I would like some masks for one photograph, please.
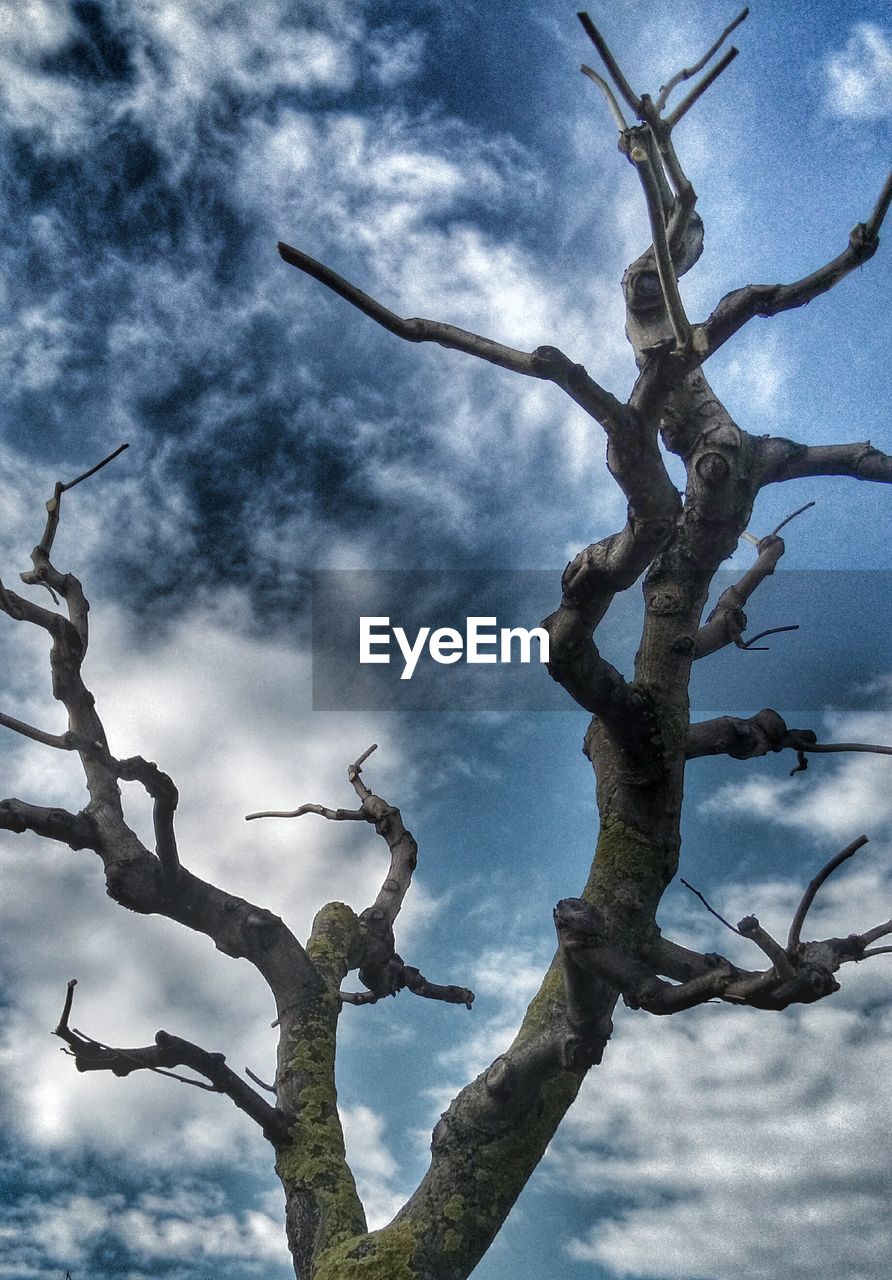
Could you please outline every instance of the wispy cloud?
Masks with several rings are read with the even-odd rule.
[[[845,46],[828,57],[826,65],[830,82],[825,99],[827,109],[831,114],[857,120],[875,120],[888,116],[892,110],[892,42],[884,29],[875,23],[861,22],[854,25]]]

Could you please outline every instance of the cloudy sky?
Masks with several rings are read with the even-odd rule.
[[[322,901],[368,905],[384,872],[384,848],[352,824],[243,823],[249,810],[352,802],[344,765],[375,740],[367,781],[401,810],[420,843],[420,867],[397,937],[400,953],[434,979],[476,988],[474,1012],[404,998],[344,1013],[339,1082],[350,1154],[372,1223],[383,1224],[424,1172],[430,1129],[453,1092],[505,1046],[552,950],[551,906],[582,886],[596,832],[590,771],[580,752],[585,713],[313,711],[309,584],[314,569],[554,570],[554,602],[566,559],[623,522],[622,501],[605,471],[600,431],[560,392],[447,351],[404,345],[277,258],[281,238],[324,260],[401,314],[434,316],[524,349],[554,343],[623,397],[634,375],[623,331],[619,275],[648,240],[640,196],[595,89],[577,71],[593,55],[570,6],[555,0],[511,3],[286,0],[0,0],[0,134],[3,198],[0,573],[8,583],[26,566],[54,480],[72,478],[126,439],[130,451],[67,498],[54,560],[83,579],[94,606],[88,674],[116,754],[156,759],[179,783],[182,858],[197,872],[278,911],[302,937]],[[70,976],[80,979],[73,1023],[108,1044],[147,1044],[162,1026],[269,1078],[274,1051],[270,999],[255,972],[166,921],[130,916],[108,900],[93,856],[7,835],[0,841],[0,1180],[0,1276],[5,1280],[284,1279],[290,1274],[268,1144],[228,1102],[162,1078],[79,1076],[51,1036]],[[476,1277],[565,1276],[575,1280],[881,1280],[890,1250],[888,1148],[892,974],[880,959],[846,974],[843,991],[819,1007],[773,1015],[712,1006],[665,1021],[625,1012],[609,1050]],[[892,30],[885,0],[759,4],[737,38],[743,54],[677,133],[706,224],[706,254],[682,286],[689,315],[701,319],[729,287],[802,275],[842,250],[852,225],[868,216],[889,166]],[[780,576],[750,611],[753,627],[802,623],[764,654],[719,654],[734,710],[752,714],[768,700],[760,686],[794,690],[781,710],[829,738],[892,742],[892,656],[888,654],[889,493],[839,479],[767,491],[753,516],[757,535],[812,497],[820,504],[790,528],[786,568],[810,572],[791,617]],[[789,779],[790,760],[692,764],[682,865],[724,914],[756,912],[767,927],[785,928],[804,880],[863,829],[872,842],[823,894],[815,928],[842,935],[888,917],[892,891],[892,792],[888,760],[841,756]],[[887,244],[867,267],[803,311],[752,325],[714,358],[709,377],[743,427],[813,441],[864,440],[892,450],[887,359],[892,258]],[[703,0],[624,0],[596,13],[635,87],[649,91],[703,50],[736,10]],[[3,711],[59,732],[43,639],[2,618]],[[0,744],[4,795],[80,807],[83,790],[73,761],[8,735]],[[725,950],[731,938],[676,886],[661,913],[667,934]],[[818,652],[821,687],[799,678]],[[132,823],[144,831],[148,812],[131,796]]]

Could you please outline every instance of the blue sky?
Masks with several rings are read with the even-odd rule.
[[[585,713],[313,712],[308,577],[316,569],[554,569],[555,599],[565,561],[624,520],[598,428],[558,391],[447,351],[404,345],[277,258],[278,238],[319,257],[403,315],[431,315],[522,348],[556,344],[621,396],[632,386],[618,278],[647,242],[645,209],[600,97],[576,68],[595,57],[569,4],[279,2],[0,0],[2,194],[0,536],[4,581],[26,566],[54,480],[74,476],[126,439],[131,450],[67,499],[54,559],[83,579],[93,603],[89,675],[116,754],[154,758],[179,783],[181,855],[195,871],[278,911],[302,934],[322,901],[370,902],[384,872],[382,849],[367,832],[319,822],[244,825],[244,813],[302,803],[350,804],[344,766],[374,740],[367,780],[403,813],[420,844],[420,868],[400,924],[399,951],[433,979],[476,988],[474,1012],[403,998],[345,1013],[339,1077],[350,1155],[373,1222],[384,1222],[422,1175],[431,1127],[455,1090],[505,1047],[553,947],[552,905],[582,886],[597,831],[590,770],[580,751]],[[267,1077],[274,1052],[270,999],[252,971],[166,921],[133,917],[108,901],[91,856],[8,835],[0,843],[0,1180],[0,1276],[7,1280],[243,1280],[288,1277],[280,1197],[265,1142],[229,1103],[164,1079],[79,1076],[51,1038],[69,977],[79,977],[74,1023],[105,1042],[143,1045],[163,1026]],[[880,960],[846,974],[842,992],[819,1007],[774,1015],[711,1007],[663,1021],[625,1012],[607,1054],[475,1278],[570,1276],[571,1280],[880,1280],[889,1255],[888,1102],[892,981]],[[889,163],[892,28],[883,2],[759,4],[736,37],[742,55],[678,131],[677,144],[701,199],[707,251],[682,286],[688,314],[701,319],[730,287],[797,277],[837,254],[872,207]],[[888,761],[823,758],[792,780],[787,759],[698,761],[690,766],[683,870],[723,910],[783,928],[812,870],[864,829],[872,843],[825,894],[814,925],[841,934],[889,916],[891,811]],[[890,451],[888,354],[892,256],[886,243],[874,260],[805,310],[751,325],[712,360],[708,376],[743,428],[812,442],[868,439]],[[888,614],[889,492],[841,479],[777,485],[761,497],[752,526],[758,535],[812,497],[820,504],[789,528],[788,569],[862,569],[860,607]],[[798,620],[826,652],[845,651],[812,706],[784,708],[828,738],[892,742],[892,657],[870,639],[871,690],[852,658],[852,627],[830,636],[818,592],[846,588],[817,576],[813,616],[779,617],[774,595],[749,610],[754,628]],[[703,50],[736,10],[713,4],[628,0],[594,12],[637,89],[650,90]],[[58,732],[43,642],[3,619],[4,711]],[[2,740],[3,795],[80,806],[78,768],[49,749]],[[660,916],[667,934],[710,950],[728,946],[683,888],[671,888]],[[758,682],[796,669],[798,636],[781,636],[768,654],[717,657],[752,666],[746,713],[765,705]],[[132,820],[143,830],[149,814],[134,794]]]

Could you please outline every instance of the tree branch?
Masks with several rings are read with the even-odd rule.
[[[106,1070],[121,1078],[142,1069],[173,1076],[178,1080],[224,1094],[261,1127],[266,1137],[273,1143],[285,1142],[288,1135],[288,1122],[284,1114],[265,1100],[226,1065],[224,1055],[209,1052],[194,1044],[161,1030],[156,1033],[154,1046],[128,1049],[109,1047],[68,1026],[76,978],[68,983],[66,998],[61,1018],[53,1034],[65,1041],[74,1056],[77,1069],[82,1072]],[[170,1069],[177,1066],[187,1066],[206,1078],[209,1084],[174,1074]]]
[[[666,118],[666,124],[673,129],[738,55],[740,50],[732,46],[710,71],[688,94],[682,101]]]
[[[878,233],[892,197],[892,173],[884,184],[883,190],[867,223],[859,223],[851,232],[847,248],[833,260],[808,276],[787,285],[750,285],[727,294],[705,322],[706,354],[712,354],[750,320],[756,316],[770,317],[784,311],[801,307],[828,290],[873,256],[879,245]]]
[[[740,639],[747,626],[747,618],[742,608],[765,578],[774,574],[778,562],[785,552],[785,544],[777,532],[798,515],[816,504],[810,502],[785,518],[772,533],[756,542],[758,555],[755,563],[738,581],[723,592],[704,625],[698,629],[694,643],[694,658],[701,658],[718,651],[731,643],[745,649],[751,648],[756,640],[768,634],[797,629],[797,625],[774,628],[761,632],[745,643]]]
[[[356,931],[335,929],[336,917],[326,920],[324,907],[313,929],[328,929],[330,943],[343,954],[345,972],[358,968],[360,980],[369,988],[367,993],[340,992],[341,1002],[359,1005],[375,1003],[379,999],[406,989],[417,995],[450,1003],[461,1003],[470,1008],[475,994],[464,987],[442,986],[431,983],[415,968],[406,964],[396,952],[393,927],[411,883],[417,860],[418,846],[413,836],[405,827],[399,810],[372,792],[362,780],[362,766],[378,745],[373,744],[347,767],[347,778],[362,803],[358,810],[331,809],[317,804],[305,804],[292,811],[265,811],[248,815],[249,819],[265,817],[297,817],[311,812],[335,821],[367,821],[385,839],[391,854],[390,867],[374,902],[356,918]],[[331,909],[342,904],[327,904]]]
[[[780,715],[769,707],[748,718],[725,716],[689,725],[685,758],[690,759],[711,755],[727,755],[736,759],[752,759],[791,748],[799,754],[862,753],[892,755],[892,746],[852,742],[834,743],[819,743],[815,733],[808,729],[789,729]],[[804,767],[801,763],[796,773]]]
[[[629,158],[635,167],[644,192],[652,236],[654,256],[663,296],[679,354],[686,354],[690,349],[692,338],[691,330],[680,295],[664,217],[663,203],[657,178],[655,159],[652,154],[652,145],[632,145],[629,151]]]
[[[717,52],[727,38],[749,15],[749,8],[745,7],[725,29],[703,57],[689,68],[685,68],[674,75],[661,87],[659,96],[655,103],[658,111],[663,110],[673,89],[683,82],[691,78],[704,68]]]
[[[760,486],[778,482],[815,476],[842,476],[879,483],[892,483],[892,456],[874,448],[869,442],[808,446],[780,437],[767,437],[754,441],[756,454],[755,459]]]
[[[605,427],[624,415],[624,406],[613,396],[593,381],[581,365],[575,364],[562,352],[551,346],[540,347],[529,353],[519,351],[452,325],[421,318],[404,319],[391,311],[323,264],[281,241],[278,247],[283,260],[326,286],[396,336],[415,343],[430,342],[480,358],[513,372],[555,383]]]
[[[772,962],[770,971],[742,970],[718,954],[700,955],[660,938],[651,949],[649,964],[619,947],[598,911],[582,899],[567,899],[558,904],[554,916],[564,960],[620,990],[627,1005],[665,1016],[716,999],[766,1009],[781,1010],[795,1003],[812,1003],[840,989],[833,975],[843,964],[886,952],[889,948],[868,949],[871,942],[892,932],[892,920],[861,934],[801,943],[801,926],[818,890],[833,871],[868,841],[864,835],[836,855],[810,883],[792,921],[785,948],[763,929],[756,916],[746,916],[733,926],[715,912],[697,890],[692,890],[724,925],[755,943]],[[674,985],[657,976],[662,973],[682,979]],[[584,991],[584,985],[577,984],[576,991]]]
[[[586,64],[581,64],[580,71],[595,83],[601,90],[607,102],[619,131],[622,133],[629,127],[610,87],[602,77]]]
[[[75,851],[85,848],[98,850],[100,843],[100,834],[93,816],[83,811],[73,814],[63,809],[36,806],[14,798],[0,801],[0,828],[18,834],[29,831],[46,838],[66,844]]]
[[[606,42],[592,21],[587,12],[581,12],[577,15],[586,33],[596,48],[610,76],[621,95],[638,118],[640,114],[641,106],[640,101],[627,82]]]
[[[74,479],[68,482],[56,481],[53,496],[46,502],[47,520],[43,534],[37,549],[44,557],[49,557],[58,526],[60,514],[61,495],[95,474],[102,469],[129,447],[128,442],[119,446],[102,460]]]
[[[861,835],[832,858],[817,874],[810,882],[795,912],[788,935],[788,950],[793,950],[799,945],[801,930],[808,911],[821,887],[833,872],[868,842],[867,835]]]

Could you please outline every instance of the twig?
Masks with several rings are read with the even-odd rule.
[[[675,127],[682,118],[738,55],[739,50],[732,46],[722,58],[665,119],[670,129]]]
[[[594,82],[603,92],[614,119],[620,132],[624,132],[628,129],[628,125],[613,93],[606,81],[602,77],[586,64],[582,64],[580,68],[581,72]]]
[[[749,15],[749,8],[745,7],[737,16],[724,30],[707,52],[699,61],[689,68],[685,68],[670,78],[665,85],[661,86],[660,92],[656,105],[658,111],[662,111],[673,89],[679,84],[689,79],[703,69],[706,65],[718,51],[727,38]]]
[[[764,630],[758,633],[746,641],[743,641],[739,636],[735,640],[736,647],[744,650],[761,651],[768,651],[768,646],[756,646],[756,641],[770,635],[779,633],[795,631],[801,628],[798,624],[791,624],[787,625],[775,627]]]
[[[264,1081],[247,1067],[244,1067],[245,1074],[255,1083],[267,1091],[275,1095],[276,1091],[275,1086],[269,1084]]]
[[[783,528],[795,518],[816,505],[816,501],[813,500],[805,504],[785,517],[771,532],[770,536],[777,536]]]
[[[873,211],[864,228],[864,235],[869,240],[875,239],[892,202],[892,171],[887,176],[884,184]]]
[[[74,479],[68,482],[57,481],[54,488],[54,495],[46,502],[46,509],[48,514],[45,529],[38,548],[45,556],[49,556],[57,529],[59,521],[61,495],[95,474],[107,465],[129,447],[129,443],[124,443],[98,463]]]
[[[867,835],[861,835],[832,858],[817,874],[810,882],[794,915],[788,935],[787,950],[792,951],[799,945],[802,926],[817,893],[823,884],[836,869],[869,841]]]
[[[681,883],[700,900],[707,910],[732,932],[740,934],[740,929],[734,926],[712,907],[703,894],[683,878],[679,877]]]
[[[577,15],[586,33],[597,49],[613,81],[620,93],[637,117],[640,115],[640,100],[631,88],[626,80],[606,42],[586,12],[581,12]]]
[[[291,811],[259,811],[245,815],[245,820],[249,821],[261,818],[290,818],[302,816],[308,813],[320,815],[330,820],[339,821],[355,820],[364,821],[368,819],[361,809],[357,810],[333,809],[314,803],[306,803]]]

